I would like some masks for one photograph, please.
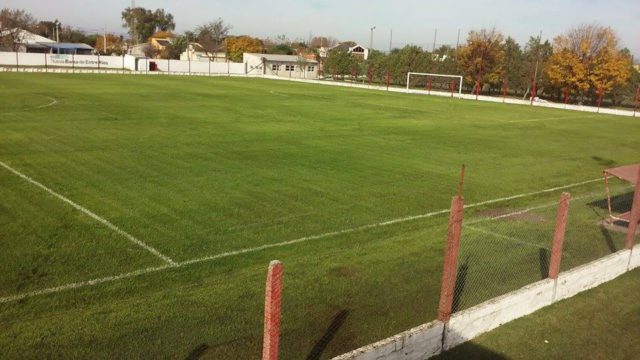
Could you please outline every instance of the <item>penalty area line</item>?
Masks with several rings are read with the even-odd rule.
[[[76,209],[127,239],[131,242],[146,250],[168,264],[175,265],[175,262],[169,257],[164,255],[154,248],[121,229],[112,223],[91,211],[67,198],[28,176],[18,171],[0,160],[0,166],[17,176],[41,189]]]
[[[352,233],[359,231],[392,225],[446,214],[450,212],[450,208],[414,216],[405,217],[343,230],[325,233],[317,235],[304,237],[296,239],[273,244],[269,244],[256,247],[237,250],[201,258],[189,260],[177,263],[172,261],[168,265],[144,269],[128,273],[81,282],[73,283],[56,287],[0,298],[0,303],[7,303],[43,295],[57,293],[64,291],[113,282],[126,279],[162,271],[169,269],[174,269],[192,265],[264,250],[269,249],[283,247],[315,240]],[[562,190],[595,182],[602,179],[595,179],[528,193],[521,194],[490,200],[464,206],[470,208],[531,196]],[[7,166],[0,161],[0,165]]]

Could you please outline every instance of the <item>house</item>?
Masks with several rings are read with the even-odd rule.
[[[318,76],[318,61],[304,56],[292,55],[266,54],[247,53],[243,53],[243,61],[246,65],[248,74],[263,75],[269,75],[292,78],[297,78],[316,79]]]
[[[180,56],[180,60],[187,61],[208,61],[210,60],[214,62],[227,62],[227,57],[226,52],[219,51],[215,53],[206,51],[204,47],[198,43],[189,43],[187,48]]]
[[[367,60],[369,56],[369,49],[363,46],[351,41],[347,41],[339,44],[334,47],[329,49],[325,48],[320,48],[319,53],[322,58],[328,57],[330,52],[336,50],[341,50],[362,58],[362,59]]]
[[[172,45],[174,40],[176,36],[172,33],[167,31],[159,31],[152,35],[148,40],[149,45],[153,47],[156,51],[158,53],[165,51],[168,47]]]
[[[13,29],[0,32],[0,37],[12,36],[17,46],[16,47],[18,52],[31,53],[44,53],[67,54],[89,55],[94,53],[94,48],[86,44],[78,43],[58,43],[53,40],[47,38],[30,32],[25,30]]]

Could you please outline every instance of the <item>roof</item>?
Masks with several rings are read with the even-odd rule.
[[[28,31],[16,28],[12,28],[14,29],[0,31],[0,37],[6,36],[12,33],[15,33],[16,41],[20,43],[26,44],[49,43],[55,43],[55,41],[39,35],[32,33]]]
[[[616,168],[613,168],[605,170],[605,174],[611,175],[631,183],[635,185],[638,183],[638,178],[640,171],[640,164],[635,164],[633,165],[629,165]]]
[[[293,55],[268,54],[247,53],[246,55],[256,56],[263,58],[267,61],[286,62],[299,62],[301,59],[308,63],[317,63],[317,61],[315,60],[308,59],[303,56]]]
[[[68,50],[93,50],[94,48],[86,44],[80,43],[43,43],[45,44],[40,44],[51,48],[55,49]]]

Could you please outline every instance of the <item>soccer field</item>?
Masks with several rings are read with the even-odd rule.
[[[600,178],[604,168],[638,162],[640,119],[414,95],[312,85],[260,79],[0,73],[0,276],[0,347],[8,358],[58,357],[99,358],[165,357],[258,358],[261,351],[264,284],[268,261],[279,258],[285,264],[281,348],[283,359],[331,357],[436,318],[448,208],[457,187],[461,164],[466,164],[465,201],[480,219],[484,202],[514,210],[556,202],[561,190],[596,199],[605,198]],[[618,236],[602,241],[601,229],[578,227],[594,244],[594,252],[620,245]],[[541,227],[530,223],[517,229],[522,233]],[[498,259],[506,251],[495,244]],[[555,208],[543,207],[552,215]]]

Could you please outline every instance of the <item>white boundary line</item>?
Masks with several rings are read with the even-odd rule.
[[[0,160],[0,166],[11,172],[19,177],[36,186],[83,213],[93,219],[99,222],[127,239],[133,243],[141,247],[170,265],[175,265],[174,261],[168,257],[162,254],[154,248],[121,229],[112,223],[60,194],[47,187],[41,183],[18,171]]]
[[[538,118],[534,119],[518,120],[503,121],[502,123],[517,123],[536,122],[545,121],[560,120],[564,120],[587,119],[595,119],[601,114],[593,114],[589,115],[575,116],[560,117]]]
[[[543,248],[549,250],[547,246],[539,245],[532,243],[528,243],[524,241],[519,240],[513,237],[508,236],[487,230],[467,225],[463,225],[463,227],[479,233],[485,234],[491,236],[506,240],[523,245],[531,246],[537,248]]]
[[[74,283],[6,297],[0,297],[0,303],[8,303],[32,297],[49,294],[116,281],[162,271],[173,268],[180,268],[186,266],[259,251],[280,247],[341,235],[374,228],[382,227],[414,220],[432,217],[449,213],[449,209],[441,210],[419,215],[405,217],[343,230],[326,233],[273,244],[227,252],[211,256],[176,263],[172,261],[169,265],[144,269],[136,271],[113,276],[95,279],[87,281]],[[466,208],[470,208],[531,196],[562,190],[595,182],[602,179],[595,179],[586,181],[544,190],[489,200],[473,204],[467,205]],[[22,175],[19,175],[27,180],[48,191],[44,186]],[[79,206],[60,196],[53,193],[52,194],[75,206]],[[13,171],[5,164],[0,162],[1,165]]]
[[[57,104],[58,102],[55,98],[48,96],[43,96],[53,101],[45,105],[43,105],[35,107],[35,109],[41,109],[53,106]]]

